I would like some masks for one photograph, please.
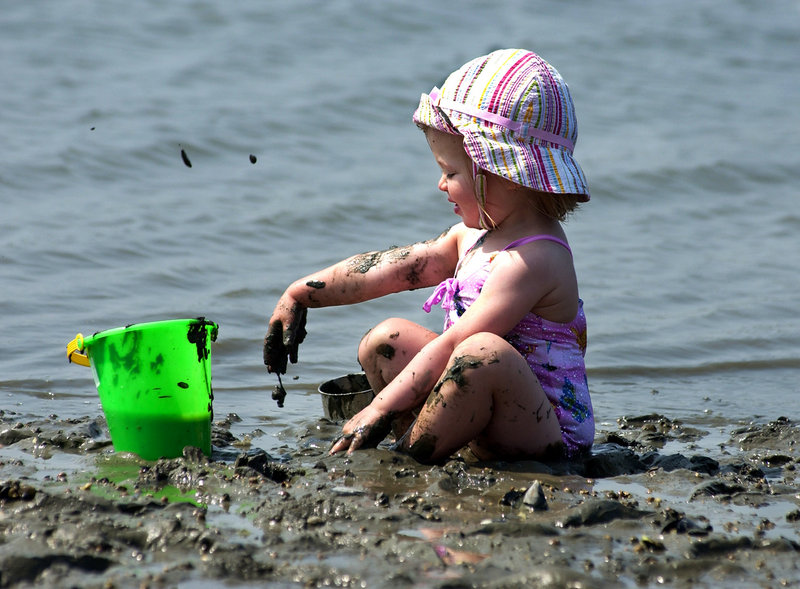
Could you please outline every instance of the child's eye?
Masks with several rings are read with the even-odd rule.
[[[450,179],[455,176],[455,172],[451,173],[446,173],[445,176],[448,179]]]

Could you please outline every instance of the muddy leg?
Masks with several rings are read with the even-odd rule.
[[[481,333],[470,337],[458,346],[451,357],[447,369],[429,396],[408,436],[404,440],[401,449],[408,452],[421,462],[439,462],[467,444],[480,459],[503,458],[508,459],[546,455],[552,448],[561,444],[561,432],[557,419],[545,394],[526,362],[507,341],[493,334]]]
[[[361,340],[358,351],[358,360],[365,372],[373,391],[377,394],[402,371],[411,359],[429,342],[436,337],[435,333],[415,323],[399,318],[391,318],[380,323],[366,334]],[[392,428],[395,437],[401,436],[411,425],[415,416],[410,412],[399,416],[394,420]]]

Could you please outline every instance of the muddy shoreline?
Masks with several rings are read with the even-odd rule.
[[[767,423],[688,425],[658,414],[623,418],[613,427],[599,430],[593,455],[577,464],[479,463],[459,454],[442,466],[423,466],[384,447],[357,452],[350,458],[325,454],[340,427],[325,419],[309,421],[283,433],[282,455],[270,456],[231,434],[234,415],[214,422],[212,459],[189,447],[182,458],[145,462],[130,454],[113,454],[103,417],[25,419],[19,414],[0,410],[0,587],[171,587],[175,586],[292,587],[643,587],[782,587],[800,582],[800,489],[796,479],[799,454],[797,423],[781,417]]]

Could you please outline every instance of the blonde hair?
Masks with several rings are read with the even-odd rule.
[[[521,187],[528,195],[532,204],[539,212],[548,217],[563,222],[576,210],[582,201],[582,195],[550,193],[539,191],[525,187]]]
[[[531,204],[538,212],[547,217],[562,222],[566,220],[578,207],[584,200],[583,195],[575,194],[563,194],[546,192],[520,185],[502,176],[496,176],[502,181],[511,189],[520,193],[527,197]]]

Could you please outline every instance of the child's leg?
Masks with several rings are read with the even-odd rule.
[[[507,341],[493,334],[481,333],[470,337],[458,346],[450,358],[447,369],[428,398],[411,430],[401,446],[421,462],[434,462],[444,459],[468,443],[479,459],[503,458],[507,459],[546,456],[560,448],[562,443],[560,426],[550,403],[538,381],[525,360]]]
[[[437,334],[413,322],[398,318],[390,318],[380,323],[366,334],[361,340],[358,351],[358,360],[366,374],[373,391],[377,394],[402,371],[411,359],[429,342],[435,338]],[[410,411],[407,415],[398,416],[393,423],[393,432],[396,438],[400,436],[410,427],[414,417]]]
[[[413,322],[399,318],[391,318],[382,322],[365,334],[360,343],[358,351],[358,360],[365,372],[374,392],[378,393],[401,372],[412,358],[428,343],[435,338],[437,334]]]

